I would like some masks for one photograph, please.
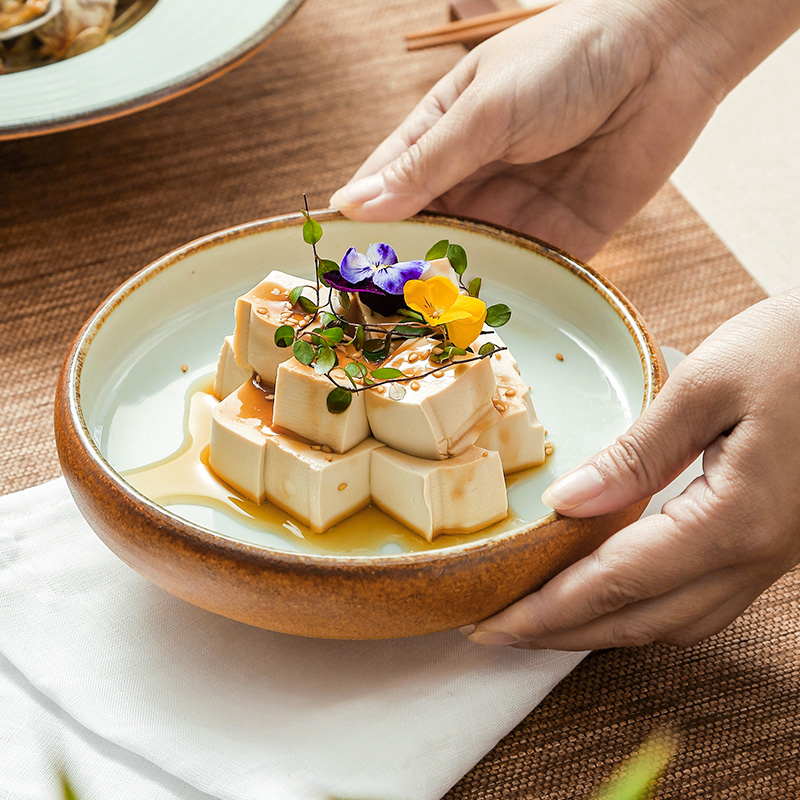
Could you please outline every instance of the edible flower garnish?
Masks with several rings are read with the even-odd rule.
[[[411,280],[405,284],[404,295],[408,308],[420,312],[427,324],[434,327],[445,325],[449,339],[459,348],[468,348],[480,334],[487,314],[486,304],[478,298],[461,294],[456,286],[447,277],[435,276],[425,281]]]
[[[371,281],[374,286],[390,294],[401,295],[407,281],[419,278],[428,268],[429,264],[425,261],[416,261],[398,262],[395,250],[386,243],[369,244],[366,254],[360,253],[352,246],[347,250],[341,263],[340,272],[343,278],[351,284],[357,284],[363,281]]]
[[[277,347],[291,348],[296,359],[330,381],[333,388],[326,398],[329,413],[344,413],[350,405],[353,395],[386,385],[383,389],[392,400],[401,400],[405,393],[404,384],[437,375],[444,369],[486,358],[506,348],[487,341],[475,352],[470,346],[481,333],[484,323],[494,329],[507,323],[512,311],[503,303],[487,306],[479,297],[482,282],[478,276],[464,284],[467,256],[463,248],[446,240],[437,241],[427,252],[424,260],[400,262],[394,249],[386,243],[371,244],[364,254],[349,246],[340,264],[320,257],[316,248],[324,233],[320,224],[312,218],[305,200],[303,239],[312,247],[316,276],[314,286],[297,285],[288,294],[288,303],[305,314],[301,325],[285,323],[278,326],[273,337]],[[407,373],[385,364],[402,341],[423,337],[434,339],[428,371]],[[420,281],[434,259],[448,260],[454,279],[439,275]],[[384,317],[385,321],[370,319],[354,301],[355,295],[366,306]],[[329,289],[327,300],[323,294],[323,287]],[[339,356],[346,355],[343,365]]]

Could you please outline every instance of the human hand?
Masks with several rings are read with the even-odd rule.
[[[800,288],[759,303],[726,323],[680,364],[652,404],[617,442],[556,481],[545,493],[544,501],[566,516],[585,517],[612,512],[661,490],[703,451],[703,473],[681,495],[665,504],[660,514],[644,517],[611,537],[593,553],[560,573],[538,590],[467,632],[476,643],[573,650],[639,645],[657,640],[686,647],[720,630],[742,613],[770,584],[800,561],[800,344]]]
[[[725,92],[775,44],[776,33],[762,31],[756,13],[789,29],[797,21],[796,0],[774,0],[761,4],[730,3],[726,0],[565,0],[559,5],[496,36],[474,49],[430,91],[402,124],[372,153],[350,183],[332,196],[331,204],[353,219],[385,221],[407,217],[424,208],[481,218],[538,236],[585,259],[590,256],[659,189],[688,150]],[[757,39],[758,47],[738,44],[742,32]]]

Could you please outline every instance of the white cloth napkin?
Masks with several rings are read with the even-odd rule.
[[[314,640],[262,631],[200,610],[154,587],[110,553],[81,518],[62,479],[0,498],[0,703],[0,798],[18,799],[56,797],[52,763],[62,761],[87,798],[189,800],[211,797],[223,800],[331,800],[335,798],[390,800],[437,800],[534,707],[586,654],[474,646],[457,632],[376,642]]]
[[[584,654],[521,651],[474,646],[457,632],[380,642],[342,642],[287,636],[252,628],[191,606],[154,587],[112,555],[85,524],[61,479],[0,500],[0,594],[4,607],[0,629],[0,652],[39,695],[51,701],[87,730],[139,756],[195,788],[224,799],[319,800],[332,797],[419,800],[439,798],[537,704],[580,661]],[[123,792],[119,796],[151,797],[146,793]]]

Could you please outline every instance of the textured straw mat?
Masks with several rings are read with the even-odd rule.
[[[0,146],[0,494],[52,479],[59,473],[51,432],[52,398],[59,366],[82,321],[119,282],[166,251],[203,234],[247,220],[298,209],[303,190],[318,208],[434,81],[464,52],[457,47],[407,54],[400,34],[445,19],[445,3],[309,0],[280,34],[251,60],[219,80],[157,108],[93,127]],[[712,640],[684,651],[658,646],[593,654],[447,795],[448,800],[524,798],[582,798],[653,728],[665,726],[680,732],[682,743],[659,798],[800,798],[800,677],[798,607],[800,576],[796,570],[763,595],[743,618]],[[687,351],[724,320],[764,295],[673,187],[666,187],[593,262],[631,297],[661,342]]]

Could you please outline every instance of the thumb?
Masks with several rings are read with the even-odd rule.
[[[330,204],[352,219],[381,222],[409,217],[429,205],[431,201],[451,188],[496,157],[494,151],[500,138],[487,132],[477,93],[469,90],[472,77],[465,66],[444,78],[420,103],[398,129],[382,143],[359,170],[353,180],[332,195]]]
[[[736,423],[735,408],[720,399],[722,387],[719,383],[699,378],[703,365],[689,357],[677,368],[660,393],[629,429],[610,446],[586,460],[559,478],[544,491],[542,501],[567,517],[587,517],[609,513],[651,496],[666,486],[688,467],[701,452]]]

